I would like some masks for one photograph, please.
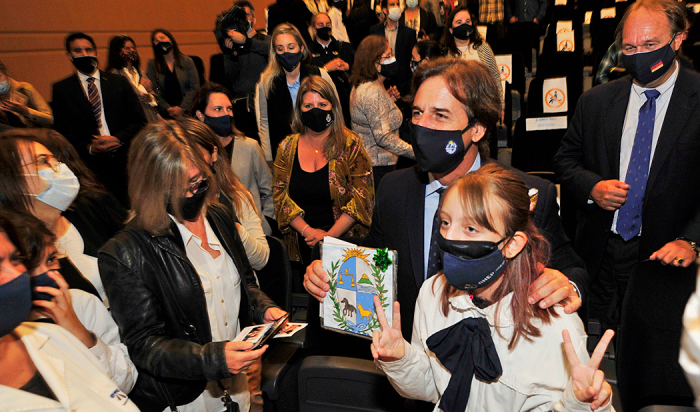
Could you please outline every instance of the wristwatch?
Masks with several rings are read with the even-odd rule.
[[[675,239],[678,240],[682,240],[688,243],[696,255],[700,255],[700,246],[695,242],[689,239],[683,237],[679,237]]]

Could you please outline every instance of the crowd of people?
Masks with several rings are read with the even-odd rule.
[[[31,410],[247,411],[261,404],[259,371],[268,346],[253,350],[250,343],[232,341],[245,326],[275,322],[287,314],[260,289],[256,275],[271,260],[269,235],[283,238],[296,273],[294,289],[322,301],[330,289],[329,278],[313,250],[325,237],[348,238],[364,246],[398,251],[397,294],[390,326],[376,297],[374,311],[382,329],[368,342],[313,327],[318,320],[309,309],[307,331],[324,353],[339,354],[358,347],[383,370],[398,393],[426,410],[612,410],[612,390],[598,366],[618,327],[627,283],[637,264],[647,258],[680,269],[694,264],[700,250],[700,188],[693,167],[699,160],[695,99],[700,87],[700,75],[680,66],[676,58],[686,27],[682,5],[672,0],[638,0],[621,19],[616,44],[630,76],[592,89],[582,97],[553,164],[563,190],[577,200],[580,220],[573,243],[563,230],[555,184],[491,160],[489,141],[506,108],[492,49],[476,28],[477,21],[498,34],[505,22],[540,21],[544,12],[516,1],[484,2],[479,7],[407,0],[381,0],[374,11],[363,1],[279,1],[268,9],[268,35],[255,29],[255,9],[249,1],[238,0],[233,16],[223,13],[216,19],[215,40],[223,52],[224,84],[203,83],[193,59],[182,53],[171,31],[158,27],[150,35],[154,56],[143,73],[137,45],[130,35],[112,37],[106,64],[101,71],[95,41],[87,33],[69,33],[64,46],[76,73],[54,84],[50,104],[28,83],[14,80],[0,64],[0,408]],[[589,355],[585,322],[590,316],[608,329]],[[690,332],[683,364],[696,366]],[[676,212],[663,213],[670,201]]]

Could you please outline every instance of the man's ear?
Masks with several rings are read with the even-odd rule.
[[[528,237],[524,232],[520,231],[516,231],[515,233],[503,248],[503,253],[506,258],[511,259],[518,255],[523,249],[527,243]]]
[[[471,130],[473,130],[472,141],[472,142],[477,143],[485,136],[486,132],[486,128],[480,123],[476,123]]]
[[[199,110],[198,109],[195,113],[195,115],[199,120],[203,122],[204,120],[204,114]]]

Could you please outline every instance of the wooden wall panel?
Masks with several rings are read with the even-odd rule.
[[[217,13],[231,6],[232,0],[94,0],[90,1],[70,0],[0,0],[0,58],[8,68],[10,77],[32,83],[47,100],[51,99],[51,84],[73,73],[73,67],[65,54],[64,40],[67,34],[74,31],[82,31],[92,36],[97,44],[100,68],[104,68],[107,61],[107,46],[112,36],[124,33],[134,38],[142,61],[142,70],[146,70],[146,64],[153,55],[150,43],[150,32],[155,28],[164,28],[172,32],[182,52],[189,55],[197,55],[203,59],[208,76],[210,56],[220,52],[213,35],[214,23]],[[252,0],[256,9],[257,27],[265,27],[264,8],[271,2],[264,0]]]

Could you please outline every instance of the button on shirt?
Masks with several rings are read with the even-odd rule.
[[[205,297],[212,337],[212,341],[232,341],[240,331],[238,319],[241,300],[241,278],[233,261],[222,245],[206,219],[204,220],[208,244],[210,248],[221,253],[214,259],[202,246],[202,240],[171,216],[171,218],[176,224],[184,242],[186,254],[199,276]],[[177,407],[182,412],[193,412],[197,411],[216,412],[223,410],[222,394],[217,382],[208,382],[205,391],[196,399],[188,405]],[[245,373],[241,373],[220,381],[227,388],[233,400],[237,402],[242,410],[248,410],[250,400],[246,383]]]
[[[291,85],[287,83],[289,91],[291,96],[293,106],[295,109],[297,95],[300,85],[300,74],[296,79]]]
[[[618,179],[623,183],[626,176],[638,123],[639,111],[646,101],[645,91],[651,89],[632,84],[622,135],[620,151],[620,167]],[[649,164],[650,169],[653,162],[653,157],[663,123],[675,85],[679,70],[679,66],[676,60],[673,68],[674,72],[669,79],[660,86],[655,88],[660,94],[656,101],[656,115],[655,119],[651,152],[651,160]],[[615,211],[611,229],[615,233],[617,233],[616,227],[617,223],[619,209]]]
[[[439,206],[440,196],[437,190],[447,186],[442,185],[438,180],[434,179],[433,175],[429,174],[430,183],[426,185],[425,192],[424,228],[424,270],[423,275],[426,276],[429,257],[430,245],[433,223],[434,218]],[[480,156],[477,155],[473,164],[468,173],[479,169],[481,165]]]
[[[109,129],[105,116],[104,105],[104,101],[103,96],[101,92],[101,84],[100,71],[96,70],[94,74],[90,76],[86,75],[81,72],[77,72],[84,92],[87,99],[88,97],[88,78],[91,77],[95,78],[94,83],[100,96],[101,120],[102,126],[98,129],[101,136],[111,136]]]

